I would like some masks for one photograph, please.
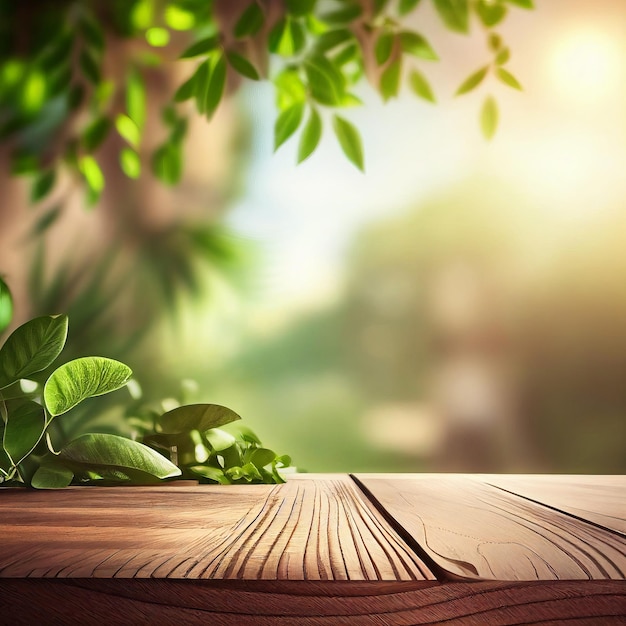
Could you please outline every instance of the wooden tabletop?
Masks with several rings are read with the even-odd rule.
[[[283,485],[211,486],[184,482],[147,487],[76,487],[58,491],[0,490],[0,617],[13,623],[108,623],[261,624],[416,624],[460,620],[477,624],[585,622],[602,624],[626,623],[626,477],[617,476],[540,476],[429,474],[296,475]]]

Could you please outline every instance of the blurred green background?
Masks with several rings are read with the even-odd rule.
[[[194,399],[231,406],[275,451],[289,453],[298,467],[310,471],[434,471],[623,473],[626,469],[626,73],[626,3],[609,0],[539,0],[535,11],[515,13],[501,29],[514,54],[510,65],[525,87],[523,95],[494,85],[502,113],[500,129],[492,143],[483,141],[476,120],[482,96],[474,93],[459,101],[451,96],[461,80],[484,61],[484,36],[476,29],[467,37],[450,37],[427,5],[415,17],[443,59],[429,74],[439,100],[435,107],[406,94],[384,106],[372,88],[360,90],[365,106],[349,113],[363,134],[367,173],[361,174],[343,156],[330,136],[310,160],[296,167],[296,145],[287,144],[273,155],[274,96],[268,85],[246,85],[223,102],[213,121],[192,119],[183,183],[167,189],[146,172],[135,182],[119,173],[114,146],[103,145],[102,157],[108,185],[99,207],[87,211],[72,179],[62,180],[50,200],[49,225],[42,235],[42,214],[29,206],[27,185],[8,174],[7,153],[0,151],[0,268],[16,299],[16,325],[37,314],[70,313],[70,337],[65,359],[92,353],[119,359],[130,364],[149,399],[180,395],[182,386]],[[108,429],[120,419],[118,410],[93,415],[88,411],[66,422],[67,430]],[[147,143],[163,140],[151,135],[162,99],[163,76],[148,77]],[[170,84],[181,82],[174,68]],[[110,52],[123,61],[124,49]]]

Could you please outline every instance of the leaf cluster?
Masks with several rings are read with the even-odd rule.
[[[114,434],[88,433],[68,442],[58,451],[53,448],[49,427],[86,399],[110,393],[131,383],[131,369],[121,362],[102,357],[84,357],[72,360],[56,368],[40,383],[30,378],[51,367],[65,345],[68,329],[67,315],[37,317],[27,322],[11,333],[0,349],[0,482],[5,486],[31,486],[37,488],[61,488],[73,483],[116,484],[145,484],[176,477],[193,478],[200,481],[226,484],[248,482],[275,483],[283,482],[279,469],[290,465],[290,459],[265,448],[251,431],[242,430],[238,437],[218,428],[241,418],[231,410],[218,405],[200,404],[181,406],[164,413],[144,412],[151,420],[151,427],[143,428],[143,443]],[[11,320],[12,300],[6,283],[0,278],[0,333],[8,326]]]
[[[359,132],[343,112],[362,103],[354,92],[368,78],[385,102],[397,96],[405,83],[421,99],[433,103],[437,99],[421,64],[439,59],[425,35],[407,26],[412,12],[419,10],[424,0],[286,0],[280,3],[251,0],[243,5],[195,0],[108,2],[103,0],[62,3],[57,12],[17,11],[9,0],[0,0],[4,18],[0,29],[0,138],[12,145],[12,173],[32,175],[32,202],[39,202],[56,189],[59,168],[64,168],[84,184],[90,205],[96,203],[107,185],[99,152],[105,142],[117,146],[120,170],[132,180],[142,176],[148,162],[153,174],[168,186],[179,183],[183,169],[183,146],[187,130],[187,118],[192,109],[209,120],[214,117],[228,89],[244,81],[271,80],[276,90],[277,115],[274,132],[275,150],[300,131],[297,156],[300,163],[314,152],[327,125],[332,131],[345,155],[359,169],[364,170],[364,152]],[[490,65],[471,74],[456,93],[473,91],[490,72],[505,85],[519,89],[519,82],[505,66],[511,53],[493,29],[505,20],[512,7],[533,9],[532,0],[430,0],[445,27],[452,33],[468,33],[473,18],[487,31],[494,58]],[[146,128],[146,78],[175,57],[190,69],[188,79],[173,92],[162,116],[167,138],[150,153],[144,148]],[[110,71],[112,45],[121,39],[132,40],[126,72]],[[486,98],[480,121],[486,137],[492,137],[497,125],[496,100]],[[52,139],[62,139],[59,151],[50,150]],[[17,37],[19,31],[33,36]]]

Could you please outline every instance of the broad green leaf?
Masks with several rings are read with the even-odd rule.
[[[255,67],[246,58],[241,55],[231,51],[226,53],[230,65],[240,74],[253,80],[259,80],[259,74]]]
[[[381,34],[376,41],[374,50],[375,52],[375,57],[378,65],[383,65],[390,58],[393,47],[395,36],[392,32],[386,31]]]
[[[172,30],[185,31],[191,30],[195,26],[196,20],[194,13],[172,3],[171,3],[165,8],[164,17],[166,23]]]
[[[81,70],[84,75],[93,85],[97,85],[101,79],[101,72],[100,67],[91,54],[84,48],[79,58],[79,63]]]
[[[302,132],[299,145],[298,154],[298,163],[302,162],[312,154],[318,145],[322,134],[322,123],[321,118],[316,109],[312,109],[310,116]]]
[[[455,94],[456,96],[464,94],[469,92],[476,88],[483,81],[486,76],[490,66],[486,66],[471,74],[460,86],[457,90]]]
[[[13,315],[13,301],[11,293],[8,287],[1,276],[0,279],[0,335],[8,327],[11,322]],[[0,350],[0,358],[2,354]],[[0,373],[0,381],[2,377]],[[0,387],[2,386],[0,382]]]
[[[433,0],[436,8],[445,25],[451,30],[463,33],[467,33],[469,29],[469,9],[468,0]]]
[[[304,109],[303,103],[297,103],[280,113],[275,123],[274,132],[274,150],[276,150],[296,131],[302,120]]]
[[[493,27],[502,21],[506,15],[508,9],[503,4],[492,0],[478,0],[476,7],[476,11],[483,24],[488,27]]]
[[[198,465],[189,467],[191,471],[206,479],[212,480],[220,484],[224,484],[228,485],[232,484],[230,479],[225,475],[223,470],[221,469],[205,465]]]
[[[497,65],[502,65],[508,62],[510,58],[510,49],[507,47],[499,51],[495,58],[495,61]]]
[[[92,122],[85,131],[82,137],[83,144],[88,152],[94,152],[103,142],[106,138],[111,127],[111,122],[109,118],[105,116],[101,116]]]
[[[192,441],[194,445],[194,453],[195,461],[199,463],[205,463],[209,459],[210,453],[209,449],[207,448],[200,432],[196,430],[192,430],[190,434]]]
[[[402,49],[405,52],[426,60],[439,60],[438,56],[427,40],[421,35],[419,33],[407,31],[400,32],[400,41]]]
[[[177,184],[180,180],[182,173],[182,155],[180,146],[167,142],[154,152],[151,161],[152,170],[155,176],[164,183],[172,186]]]
[[[286,0],[286,4],[288,12],[295,16],[303,16],[307,14],[312,12],[315,7],[316,0]]]
[[[387,6],[389,4],[389,0],[373,0],[373,6],[372,8],[374,17],[378,16]]]
[[[397,97],[400,85],[401,71],[401,59],[399,58],[391,62],[381,75],[380,82],[380,90],[384,101],[387,101],[392,98]]]
[[[270,32],[268,39],[268,47],[270,51],[285,57],[290,57],[299,52],[304,48],[306,41],[305,33],[301,23],[287,16],[279,21]]]
[[[28,401],[8,413],[8,419],[4,429],[3,444],[5,450],[15,465],[19,464],[34,448],[42,437],[45,426],[45,415],[43,407],[36,402]]]
[[[187,433],[193,430],[197,430],[203,432],[213,428],[219,427],[242,418],[229,408],[220,405],[210,404],[192,404],[179,407],[165,413],[158,420],[162,433],[167,434]]]
[[[435,103],[436,99],[430,85],[424,75],[414,68],[409,76],[409,83],[414,93],[420,97],[430,102]]]
[[[503,0],[509,3],[525,9],[534,9],[534,7],[533,0]]]
[[[160,27],[151,27],[146,31],[145,36],[146,40],[150,46],[155,47],[163,47],[167,46],[170,40],[170,34],[168,30],[164,28]]]
[[[201,67],[205,68],[204,72],[198,74],[196,82],[196,99],[199,111],[205,114],[209,120],[215,112],[221,100],[225,87],[227,66],[223,52],[219,51],[211,54],[209,58]]]
[[[248,463],[241,467],[237,466],[231,467],[225,470],[225,474],[233,480],[246,480],[247,482],[251,482],[255,480],[262,481],[262,477],[257,468],[252,463]]]
[[[257,34],[264,24],[265,18],[263,11],[257,2],[253,1],[241,15],[234,28],[234,34],[236,38],[241,38]]]
[[[125,147],[120,151],[119,160],[121,169],[128,178],[135,179],[139,178],[141,171],[141,161],[137,152],[131,148]]]
[[[348,121],[336,115],[333,118],[333,126],[335,134],[346,157],[357,167],[364,172],[364,162],[362,145],[360,135],[357,129]]]
[[[232,434],[218,428],[213,428],[208,430],[204,433],[207,440],[214,451],[221,452],[235,444],[236,440]]]
[[[138,70],[132,69],[128,75],[126,85],[126,104],[127,114],[140,130],[144,127],[146,111],[146,93],[144,81]]]
[[[315,55],[305,61],[304,66],[308,81],[311,94],[313,98],[322,104],[333,106],[337,106],[340,102],[345,90],[345,80],[340,72],[327,58],[322,55]]]
[[[47,196],[54,186],[56,178],[56,171],[53,169],[49,169],[40,173],[35,180],[31,190],[31,202],[35,203],[41,200],[46,196]]]
[[[353,39],[354,37],[353,33],[348,29],[344,28],[328,30],[317,38],[314,44],[314,49],[317,54],[322,54],[335,48],[336,47]]]
[[[339,68],[353,61],[359,62],[361,59],[361,52],[358,43],[354,43],[344,47],[332,57],[332,63],[338,68]]]
[[[282,111],[296,103],[303,103],[306,99],[307,95],[306,88],[297,70],[290,69],[286,69],[280,72],[274,80],[277,95],[276,102],[278,109]]]
[[[345,2],[342,8],[326,13],[320,17],[322,21],[331,24],[343,24],[351,22],[355,20],[361,16],[363,10],[358,2]]]
[[[20,379],[25,378],[48,367],[56,358],[62,350],[66,340],[68,328],[68,318],[64,315],[55,317],[49,316],[35,318],[16,329],[8,338],[0,350],[0,389]]]
[[[98,52],[102,52],[105,46],[105,42],[104,33],[100,25],[94,20],[83,14],[80,21],[80,26],[84,37],[88,44]]]
[[[484,102],[481,111],[480,119],[482,132],[486,139],[491,139],[494,135],[496,131],[498,123],[498,110],[496,101],[492,96],[488,96]]]
[[[174,477],[181,474],[181,470],[159,453],[140,443],[120,436],[108,434],[86,434],[72,441],[59,452],[58,459],[68,465],[72,469],[91,470],[98,471],[101,467],[110,470],[118,470],[132,477],[135,472],[140,472],[162,479]]]
[[[61,366],[53,372],[46,382],[44,389],[44,400],[46,407],[51,415],[55,416],[63,414],[87,398],[105,394],[123,387],[133,374],[129,367],[122,363],[114,360],[102,357],[83,357],[69,362]]]
[[[253,463],[258,469],[265,467],[273,462],[276,458],[275,452],[269,449],[263,448],[255,448],[250,456],[249,462]]]
[[[398,13],[402,16],[407,14],[414,10],[418,4],[419,4],[420,0],[400,0],[398,8]]]
[[[105,184],[104,175],[97,161],[90,155],[84,155],[79,162],[79,168],[83,175],[90,189],[97,194],[99,194],[103,191]]]
[[[181,54],[179,58],[184,59],[191,58],[209,53],[211,51],[217,48],[219,44],[219,37],[215,35],[196,42],[189,47]]]
[[[123,114],[119,114],[115,120],[115,126],[120,136],[124,139],[132,146],[136,148],[140,144],[141,134],[139,128],[131,118]]]
[[[353,94],[349,93],[344,93],[340,101],[340,106],[344,108],[359,106],[363,106],[363,101],[359,98]]]
[[[189,99],[194,96],[195,86],[195,81],[196,75],[195,73],[186,81],[181,85],[175,93],[173,99],[176,102],[181,102]]]
[[[496,71],[496,76],[504,83],[511,87],[519,90],[523,90],[522,86],[516,78],[509,72],[503,68],[499,67]]]
[[[42,464],[36,471],[31,481],[31,486],[38,489],[59,489],[67,487],[71,482],[74,476],[73,472],[59,463],[52,461],[53,462]]]

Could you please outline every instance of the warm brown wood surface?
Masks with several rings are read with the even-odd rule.
[[[231,487],[183,484],[159,487],[77,487],[59,491],[1,490],[0,501],[0,577],[67,578],[145,578],[331,580],[434,580],[434,575],[362,495],[348,475],[327,476],[293,480],[285,485],[255,485]]]
[[[487,475],[477,477],[485,482],[527,498],[626,535],[626,476],[587,476],[541,475],[510,476],[506,475]]]
[[[626,586],[620,581],[480,582],[471,583],[320,581],[203,581],[160,579],[88,579],[6,579],[1,581],[0,622],[17,626],[56,624],[83,626],[129,626],[140,624],[155,626],[174,624],[188,626],[337,626],[401,626],[423,624],[446,624],[470,626],[529,624],[608,626],[626,623]]]
[[[609,579],[623,580],[626,576],[626,540],[620,533],[576,518],[553,507],[543,505],[491,485],[489,476],[453,475],[403,475],[385,474],[381,475],[355,475],[358,481],[374,501],[404,530],[407,540],[434,562],[434,571],[441,576],[486,580],[524,580]],[[602,499],[579,498],[576,510],[602,508]],[[613,504],[607,504],[607,511],[613,511]],[[575,504],[575,498],[569,498],[569,505]],[[600,476],[597,485],[603,484]]]

